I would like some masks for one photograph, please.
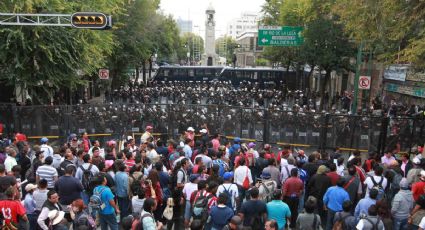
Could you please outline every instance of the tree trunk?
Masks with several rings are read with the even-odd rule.
[[[320,92],[321,100],[320,104],[319,111],[322,111],[324,107],[325,99],[325,91],[327,84],[327,83],[330,78],[331,70],[327,69],[325,69],[326,72],[325,77],[321,82],[321,87]]]
[[[136,84],[136,82],[137,84],[140,76],[139,71],[139,67],[136,67],[135,71],[136,69],[136,75],[134,83]]]

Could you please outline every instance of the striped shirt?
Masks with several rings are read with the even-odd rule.
[[[48,188],[54,188],[55,181],[54,177],[56,176],[57,177],[58,175],[57,170],[53,167],[49,165],[43,165],[39,167],[36,172],[36,175],[40,177],[40,180],[43,179],[47,180],[48,184]]]

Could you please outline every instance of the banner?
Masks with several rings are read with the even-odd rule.
[[[407,72],[406,80],[420,82],[425,82],[425,73],[423,72],[414,72],[411,70]]]
[[[417,97],[425,98],[425,88],[409,86],[387,83],[386,86],[386,90],[392,92],[401,93],[399,94],[404,94]]]
[[[384,71],[384,78],[387,79],[401,81],[405,81],[406,79],[407,72],[409,68],[409,66],[407,65],[389,65]]]

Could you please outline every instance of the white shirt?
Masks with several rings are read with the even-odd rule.
[[[236,184],[231,183],[225,183],[221,185],[218,188],[216,194],[218,198],[220,194],[225,192],[226,189],[230,194],[232,196],[230,197],[231,199],[233,209],[236,210],[236,201],[235,199],[239,197],[238,190],[238,188]]]
[[[369,191],[374,187],[374,183],[372,181],[371,177],[367,177],[365,181],[364,182],[367,188],[366,193],[367,196],[369,196]],[[383,179],[382,184],[382,188],[385,189],[386,189],[387,185],[387,179],[385,177],[377,176],[373,176],[374,180],[375,180],[376,184],[379,184],[381,180],[382,177]]]
[[[336,171],[338,175],[343,176],[344,176],[344,172],[345,168],[344,164],[343,164],[339,166],[338,165]]]
[[[150,150],[152,151],[147,152],[147,155],[146,156],[154,163],[156,163],[158,160],[158,154],[155,149]]]
[[[131,201],[132,205],[132,209],[133,213],[141,213],[143,210],[143,206],[145,199],[139,199],[139,197],[137,196],[133,196],[132,200]]]
[[[4,163],[5,169],[6,167],[6,172],[11,172],[11,171],[13,167],[13,166],[17,165],[17,163],[16,158],[12,157],[8,155],[5,160]]]
[[[198,190],[198,185],[194,183],[190,183],[192,182],[184,184],[183,193],[186,194],[186,197],[185,197],[187,201],[189,201],[191,196],[194,191]]]
[[[47,145],[48,144],[44,144],[40,146],[40,150],[43,151],[44,159],[49,156],[53,157],[54,152],[52,147]]]
[[[425,217],[423,217],[420,222],[419,225],[420,228],[425,229]]]
[[[251,185],[253,182],[252,178],[251,171],[247,166],[243,165],[244,166],[240,166],[237,168],[236,169],[234,173],[234,182],[239,185],[242,186],[243,184],[243,182],[248,172],[248,178]]]
[[[286,179],[290,177],[291,170],[295,168],[297,168],[293,165],[286,165],[281,168],[281,180],[282,186],[286,180]]]

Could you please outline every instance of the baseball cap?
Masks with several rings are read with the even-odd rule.
[[[201,176],[198,174],[191,174],[189,178],[189,181],[193,183],[194,182]]]
[[[271,178],[271,174],[269,172],[265,171],[266,172],[263,171],[261,175],[261,178],[264,179],[270,179]]]
[[[48,142],[48,138],[46,137],[42,137],[41,139],[41,143],[47,143]]]
[[[234,140],[234,142],[240,142],[241,141],[240,137],[235,137]]]
[[[29,192],[30,191],[37,188],[37,185],[31,184],[32,183],[28,184],[25,186],[25,191]]]
[[[297,152],[301,155],[304,155],[305,154],[304,150],[300,150]]]
[[[192,127],[190,127],[186,129],[188,130],[187,131],[195,132],[194,131],[196,130]]]
[[[133,137],[132,136],[128,136],[127,139],[127,141],[133,140]]]
[[[253,148],[257,145],[253,142],[250,142],[248,145],[248,148]]]
[[[145,130],[146,128],[146,130],[153,129],[153,127],[151,126],[146,126]]]
[[[208,132],[207,131],[206,129],[201,129],[199,132],[204,134]]]
[[[225,180],[228,180],[232,178],[233,178],[234,174],[233,176],[233,172],[225,172],[223,176],[224,181]]]

